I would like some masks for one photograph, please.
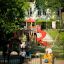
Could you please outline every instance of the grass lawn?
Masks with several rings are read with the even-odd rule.
[[[56,58],[59,60],[64,60],[64,58]]]
[[[55,29],[49,29],[45,31],[49,33],[54,40],[56,38],[56,35],[58,38],[57,38],[57,43],[55,43],[55,46],[57,46],[58,45],[58,48],[56,47],[53,48],[53,51],[56,52],[56,55],[59,56],[58,59],[61,59],[64,60],[64,32],[61,32],[59,33],[58,30]],[[58,36],[57,36],[58,35]],[[61,47],[62,46],[62,47]]]
[[[54,40],[58,34],[58,31],[55,29],[49,29],[45,31],[48,32]]]
[[[57,29],[49,29],[45,31],[48,32],[54,40],[59,33],[59,35],[60,39],[63,40],[64,40],[64,32],[60,32],[60,34]]]
[[[64,40],[64,32],[60,32],[60,39],[63,40]]]

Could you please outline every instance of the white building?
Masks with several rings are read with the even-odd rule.
[[[30,2],[30,7],[28,11],[26,11],[26,17],[24,18],[28,18],[31,17],[35,19],[37,19],[39,15],[40,17],[43,13],[43,11],[39,11],[36,7],[35,1],[32,2]]]
[[[41,18],[46,19],[44,20],[48,20],[52,17],[50,16],[51,12],[50,9],[48,9],[45,11],[45,15],[43,10],[38,10],[36,7],[35,1],[31,1],[33,2],[30,2],[30,7],[28,11],[26,11],[26,15],[25,19],[32,17],[32,18],[36,20],[36,19]],[[53,22],[50,24],[53,25]],[[56,25],[53,26],[56,28]],[[52,26],[51,26],[52,28],[54,27]],[[56,24],[55,22],[54,24]]]

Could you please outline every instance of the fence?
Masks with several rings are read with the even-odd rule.
[[[20,62],[20,56],[10,56],[9,59],[6,55],[6,57],[0,56],[0,64],[19,64]]]
[[[22,59],[21,61],[20,58],[22,56],[18,55],[12,55],[8,57],[7,55],[5,58],[2,56],[0,56],[0,64],[41,64],[45,64],[42,57],[44,56],[42,55],[36,55],[32,54],[32,56],[31,54],[28,58],[27,55],[24,61],[24,63],[22,63]]]
[[[32,54],[30,59],[27,64],[43,64],[42,59],[42,55],[36,55]]]
[[[52,62],[46,63],[44,63],[43,54],[39,55],[33,55],[32,53],[31,58],[28,62],[27,64],[50,64],[48,63],[53,64],[54,64],[54,59],[52,59]]]
[[[22,63],[22,59],[20,62],[20,58],[22,56],[17,55],[13,55],[8,57],[9,56],[2,57],[4,56],[0,55],[0,64],[19,64],[19,63],[22,64],[21,61]],[[41,61],[41,60],[40,56],[32,55],[30,57],[26,57],[26,58],[23,64],[37,64],[42,64]]]
[[[33,54],[29,56],[31,57],[28,58],[29,60],[27,62],[27,64],[42,64],[41,59],[41,57]],[[27,58],[26,58],[26,59],[27,59]]]

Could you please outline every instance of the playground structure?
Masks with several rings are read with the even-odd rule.
[[[36,41],[34,42],[39,42],[39,44],[41,44],[45,46],[49,45],[48,44],[45,40],[44,42],[43,39],[46,35],[47,33],[43,30],[41,30],[41,25],[39,23],[37,26],[36,22],[37,21],[32,18],[27,18],[29,19],[25,20],[26,24],[26,29],[31,30],[29,33],[29,37],[30,35],[31,39],[34,38],[35,34],[36,34],[36,36],[34,40]]]

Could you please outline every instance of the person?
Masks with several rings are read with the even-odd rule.
[[[48,45],[45,50],[45,53],[52,54],[52,52],[51,45]]]
[[[46,59],[45,63],[46,61],[48,64],[52,64],[52,60],[53,56],[51,45],[50,44],[46,47],[44,57],[44,59]]]
[[[25,42],[22,42],[20,45],[21,50],[22,49],[25,49],[25,45],[26,47]]]
[[[23,64],[26,56],[26,52],[25,49],[22,49],[22,51],[20,51],[20,63]]]

